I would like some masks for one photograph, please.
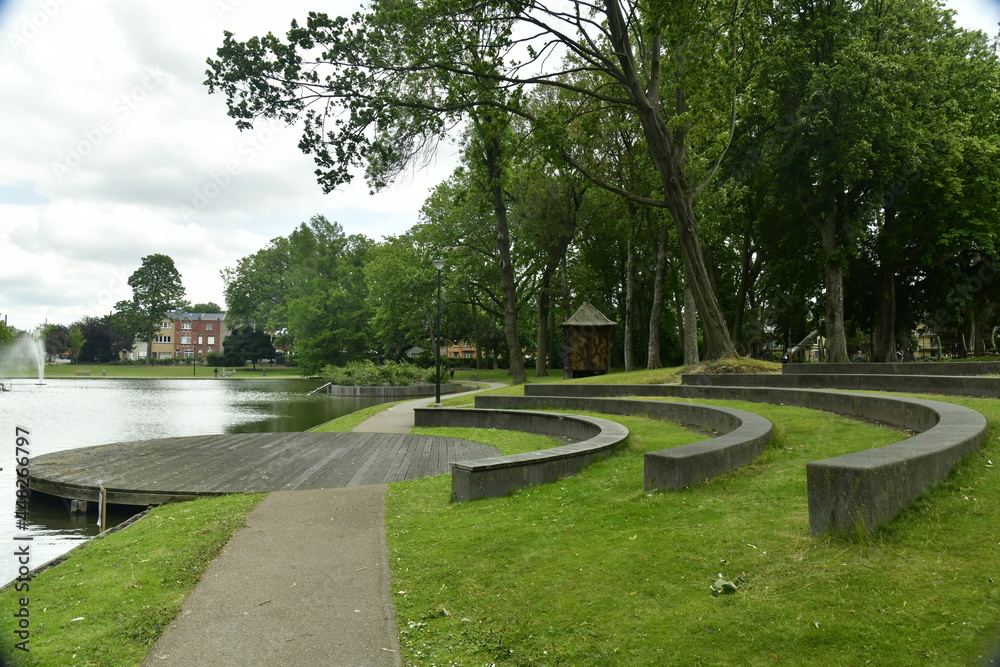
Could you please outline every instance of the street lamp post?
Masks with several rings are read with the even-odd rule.
[[[437,311],[436,326],[435,349],[435,384],[436,390],[434,407],[441,407],[441,387],[440,340],[441,336],[440,332],[441,322],[441,285],[442,271],[446,262],[439,259],[432,262],[437,271]]]

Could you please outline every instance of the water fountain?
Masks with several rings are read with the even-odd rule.
[[[14,342],[0,348],[0,378],[12,378],[30,375],[34,369],[37,369],[38,385],[44,385],[45,344],[44,339],[38,330],[34,334],[23,335]],[[6,390],[10,385],[0,384]]]

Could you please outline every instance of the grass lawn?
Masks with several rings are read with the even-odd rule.
[[[172,619],[209,564],[236,530],[245,525],[247,513],[263,498],[263,493],[201,499],[159,507],[127,529],[90,541],[74,550],[66,562],[44,571],[28,583],[31,589],[17,593],[12,586],[0,594],[0,616],[5,619],[0,637],[0,656],[16,658],[15,665],[93,665],[132,667],[141,663],[158,636]],[[30,617],[28,653],[16,649],[11,621],[22,597],[27,598]]]
[[[105,377],[112,378],[215,378],[214,366],[199,365],[193,372],[191,365],[154,365],[150,366],[138,365],[60,364],[46,364],[43,375],[47,378]],[[261,378],[264,370],[267,378],[299,379],[303,377],[298,368],[281,367],[273,368],[259,365],[255,371],[250,367],[236,368],[236,375],[231,379],[252,378]],[[106,376],[102,376],[102,371],[106,371]],[[227,367],[231,372],[233,367]]]
[[[926,494],[874,538],[863,542],[809,537],[805,471],[806,462],[899,440],[898,432],[816,411],[742,402],[723,403],[766,416],[775,424],[775,439],[756,463],[683,492],[642,492],[642,452],[703,438],[689,429],[641,418],[609,417],[631,428],[629,449],[561,482],[527,489],[503,498],[451,504],[448,476],[391,484],[385,512],[405,665],[912,665],[981,665],[1000,634],[1000,447],[1000,401],[945,398],[981,411],[991,421],[992,435],[981,451],[968,456],[945,482]],[[738,586],[734,594],[713,596],[711,587],[720,576]]]
[[[495,499],[450,504],[450,476],[391,484],[385,516],[404,665],[824,665],[981,665],[1000,634],[1000,401],[934,396],[981,411],[991,423],[991,435],[984,447],[964,460],[947,480],[921,498],[873,538],[862,542],[809,537],[805,473],[806,462],[897,441],[899,432],[826,413],[790,407],[728,401],[720,403],[764,415],[775,424],[774,440],[755,463],[712,481],[678,492],[642,492],[642,453],[704,439],[701,432],[648,418],[611,416],[632,431],[627,447],[576,476]],[[161,507],[131,528],[79,547],[66,562],[31,581],[31,665],[138,665],[210,562],[260,496],[229,496]],[[420,429],[414,432],[447,435],[494,444],[508,454],[554,446],[559,442],[540,436],[476,429]],[[638,383],[676,376],[679,369],[614,374],[589,381]],[[392,404],[381,404],[327,423],[320,430],[342,431]],[[0,614],[11,620],[19,595],[10,590],[0,595]],[[735,593],[713,596],[711,587],[720,577],[735,584]],[[0,656],[9,651],[14,640],[8,631],[0,636]],[[518,386],[493,392],[522,393]]]

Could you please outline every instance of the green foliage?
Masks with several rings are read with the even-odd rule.
[[[68,329],[67,336],[67,344],[74,362],[78,362],[84,345],[87,341],[80,325],[75,324]]]
[[[16,329],[7,325],[5,322],[0,322],[0,345],[14,342],[17,338],[17,334]]]
[[[340,225],[318,215],[303,223],[288,236],[275,239],[265,248],[250,256],[241,258],[235,267],[223,270],[228,321],[275,334],[275,343],[289,348],[305,374],[317,373],[327,363],[340,363],[365,356],[372,345],[368,322],[371,316],[363,270],[374,242],[361,235],[345,236]]]
[[[119,322],[122,329],[144,333],[147,343],[147,364],[151,363],[151,355],[153,333],[168,311],[181,301],[185,293],[181,278],[172,259],[165,254],[152,254],[143,258],[140,267],[129,277],[128,282],[133,291],[132,301],[119,301],[114,308],[121,314]]]
[[[343,366],[328,365],[323,368],[321,374],[323,379],[336,385],[349,386],[406,386],[415,383],[433,382],[432,372],[409,363],[388,361],[378,365],[369,360],[362,360],[347,363]]]
[[[269,336],[264,332],[255,330],[249,327],[242,327],[233,330],[223,341],[224,359],[230,363],[236,365],[243,366],[247,360],[252,362],[254,369],[257,362],[262,360],[273,359],[276,353],[275,348]]]

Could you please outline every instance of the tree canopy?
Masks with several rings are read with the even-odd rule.
[[[147,345],[146,364],[151,364],[153,336],[167,312],[180,303],[185,293],[181,278],[172,258],[163,254],[153,254],[142,258],[141,265],[128,279],[128,283],[134,293],[131,301],[122,301],[116,304],[116,310],[124,314],[124,318],[134,324],[145,338]]]

